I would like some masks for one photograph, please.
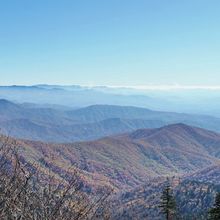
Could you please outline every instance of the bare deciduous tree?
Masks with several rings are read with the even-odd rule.
[[[107,189],[102,195],[96,196],[90,196],[82,190],[83,184],[79,174],[76,169],[72,168],[71,175],[67,173],[65,177],[59,180],[49,172],[49,174],[41,173],[36,165],[21,163],[22,159],[17,150],[19,147],[18,143],[7,137],[1,136],[0,141],[0,219],[21,220],[67,220],[71,219],[75,220],[94,219],[109,219],[110,217],[105,207],[105,202],[113,190]]]

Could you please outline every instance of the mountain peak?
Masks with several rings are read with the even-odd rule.
[[[192,132],[195,128],[195,130],[200,128],[198,128],[187,125],[183,123],[175,123],[177,124],[172,124],[164,126],[159,128],[151,129],[139,129],[133,132],[129,135],[130,138],[139,139],[141,139],[149,137],[151,135],[158,133],[160,134],[165,132],[178,133],[180,134],[184,132]]]
[[[196,128],[183,123],[174,123],[176,124],[171,124],[163,127],[160,129],[167,129],[172,131],[173,130],[180,129],[189,130],[193,130],[191,129]]]
[[[192,135],[196,133],[199,133],[205,131],[204,129],[194,126],[192,126],[182,123],[175,123],[177,124],[172,124],[165,126],[159,129],[162,131],[167,131],[173,133],[180,134],[178,135],[185,133]],[[210,130],[206,130],[207,133]]]

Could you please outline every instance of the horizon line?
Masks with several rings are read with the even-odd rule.
[[[50,84],[44,83],[40,83],[38,84],[8,84],[2,85],[0,83],[0,87],[11,87],[16,86],[20,87],[24,86],[28,87],[35,86],[62,86],[67,87],[76,86],[88,88],[99,88],[103,87],[104,88],[121,89],[125,89],[144,90],[220,90],[220,85],[191,85],[171,84],[158,84],[138,85],[110,85],[90,84],[60,84],[54,83]]]

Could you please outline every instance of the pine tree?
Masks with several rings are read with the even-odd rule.
[[[209,211],[209,219],[212,220],[219,220],[220,218],[220,192],[218,192],[216,196],[214,205]]]
[[[171,220],[175,214],[176,210],[176,203],[174,197],[173,198],[171,187],[169,183],[165,186],[165,187],[162,193],[160,206],[159,207],[161,208],[161,212],[166,216],[166,220]]]

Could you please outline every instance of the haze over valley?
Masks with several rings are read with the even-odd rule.
[[[33,169],[38,169],[44,175],[56,176],[62,179],[72,175],[70,169],[76,169],[83,184],[82,191],[89,195],[109,187],[114,191],[109,200],[109,206],[112,211],[115,206],[121,207],[115,212],[110,214],[111,219],[127,219],[136,214],[140,220],[143,216],[155,219],[159,211],[156,204],[160,202],[158,199],[159,195],[158,187],[165,187],[168,176],[178,199],[184,198],[183,204],[188,213],[195,216],[205,216],[208,211],[209,204],[202,200],[202,195],[196,194],[193,203],[201,202],[201,206],[191,210],[187,202],[190,197],[183,197],[182,190],[186,188],[200,190],[205,187],[211,190],[209,195],[212,202],[220,179],[220,175],[218,171],[220,164],[220,118],[215,114],[208,115],[191,113],[183,113],[154,110],[139,106],[138,102],[145,100],[144,106],[152,105],[158,102],[159,98],[150,98],[146,95],[116,94],[120,91],[106,91],[105,87],[100,91],[93,88],[53,86],[43,85],[45,86],[14,86],[0,87],[0,114],[1,142],[4,146],[5,140],[9,144],[15,142],[23,164]],[[126,104],[138,103],[135,105],[111,105],[116,99],[124,100]],[[143,202],[153,208],[144,209]],[[82,99],[73,99],[80,94]],[[181,209],[181,215],[185,215],[185,210]],[[96,104],[86,106],[86,104],[94,104],[94,99]],[[135,203],[132,207],[128,203]],[[150,199],[153,194],[155,199]]]
[[[70,1],[44,0],[33,1],[25,0],[0,1],[0,220],[220,220],[220,55],[220,18],[219,14],[220,2],[216,0],[204,1],[198,0],[170,1],[136,0],[113,0],[109,1],[97,0]]]

